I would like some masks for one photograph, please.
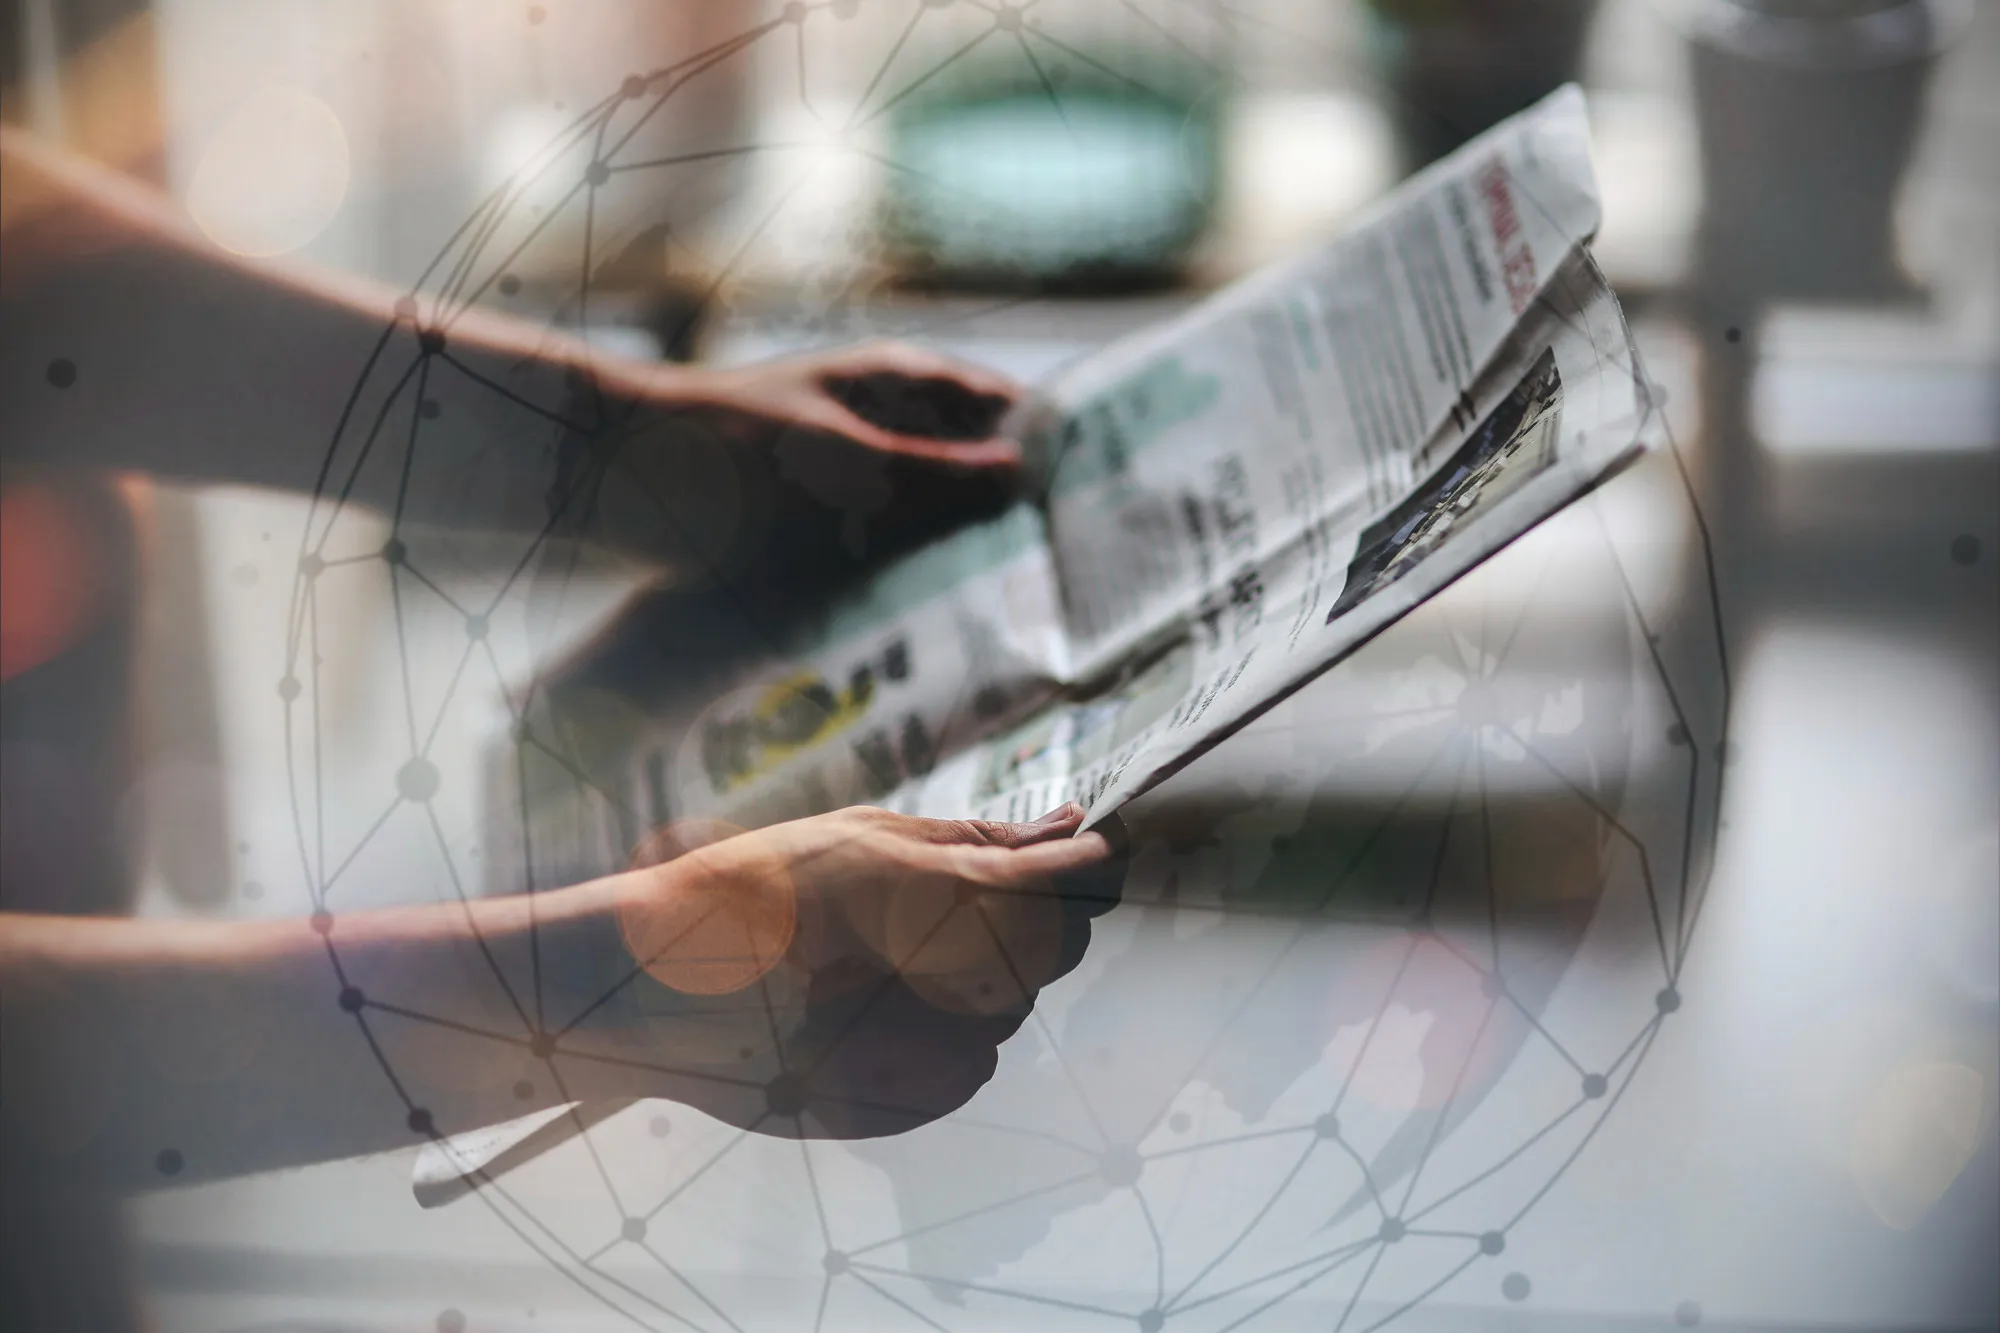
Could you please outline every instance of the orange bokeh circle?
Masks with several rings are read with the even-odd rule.
[[[716,996],[742,991],[769,973],[783,957],[797,931],[797,894],[781,859],[749,849],[724,847],[740,831],[718,820],[688,820],[669,825],[647,839],[633,859],[640,863],[633,894],[618,911],[622,938],[635,961],[659,983],[686,994]]]

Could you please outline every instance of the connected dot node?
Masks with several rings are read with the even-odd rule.
[[[414,319],[417,313],[417,306],[414,297],[406,295],[397,299],[393,308],[395,315],[400,319]]]
[[[325,561],[321,556],[315,553],[308,553],[300,558],[299,569],[302,575],[309,579],[318,577],[325,570]]]
[[[1515,1272],[1504,1276],[1501,1285],[1502,1295],[1509,1301],[1518,1302],[1526,1300],[1532,1289],[1532,1284],[1526,1274]]]
[[[1582,1092],[1585,1097],[1591,1099],[1601,1098],[1607,1090],[1607,1081],[1604,1075],[1596,1073],[1585,1075],[1582,1081]]]
[[[434,420],[438,418],[441,412],[441,406],[436,399],[424,398],[419,405],[419,414],[422,419],[429,420]]]
[[[1398,1218],[1385,1218],[1381,1224],[1378,1233],[1381,1240],[1385,1243],[1395,1243],[1405,1238],[1407,1231],[1406,1225]]]
[[[529,1045],[530,1052],[535,1058],[545,1060],[551,1057],[556,1049],[556,1038],[548,1032],[538,1031],[530,1038]]]
[[[1497,1256],[1504,1251],[1506,1243],[1504,1235],[1498,1231],[1489,1231],[1480,1236],[1480,1248],[1482,1253],[1488,1256]]]
[[[1502,998],[1506,993],[1505,980],[1497,973],[1486,973],[1481,976],[1480,988],[1482,996],[1490,1000],[1496,1000]]]
[[[1674,1318],[1677,1325],[1683,1327],[1693,1327],[1699,1325],[1703,1316],[1701,1306],[1693,1300],[1684,1300],[1676,1306]]]
[[[446,346],[446,336],[442,329],[431,327],[423,330],[419,333],[418,340],[420,350],[426,355],[434,356],[442,353]]]
[[[843,1274],[849,1270],[850,1262],[846,1254],[838,1250],[829,1249],[823,1257],[822,1266],[825,1272],[830,1276]]]
[[[638,75],[631,75],[624,79],[621,85],[621,95],[629,100],[637,99],[644,94],[647,84],[645,79]]]
[[[331,913],[321,910],[313,913],[309,919],[310,928],[317,934],[324,936],[331,935],[335,919]]]
[[[74,362],[66,358],[56,358],[49,363],[46,373],[48,383],[54,387],[64,389],[72,386],[77,378],[77,369]]]
[[[406,1119],[407,1125],[413,1133],[423,1136],[433,1135],[435,1127],[431,1112],[427,1109],[419,1107],[410,1110]]]
[[[414,802],[425,802],[435,795],[441,784],[440,774],[435,764],[420,756],[407,761],[397,773],[397,790],[404,799]]]
[[[1659,991],[1656,997],[1656,1007],[1661,1014],[1669,1014],[1678,1010],[1681,1004],[1681,996],[1675,987],[1670,986]]]
[[[294,677],[286,676],[278,683],[277,692],[281,700],[288,703],[294,701],[300,696],[301,690],[300,682]]]
[[[467,636],[474,640],[480,640],[485,638],[489,629],[489,621],[485,615],[475,614],[466,618],[465,627]]]
[[[782,10],[782,16],[784,21],[796,24],[803,24],[808,14],[807,6],[798,0],[789,0]]]
[[[1106,1182],[1115,1187],[1127,1187],[1137,1184],[1143,1169],[1143,1160],[1135,1147],[1121,1145],[1106,1149],[1100,1160],[1100,1173]]]
[[[1317,1136],[1324,1139],[1333,1139],[1338,1137],[1340,1132],[1339,1120],[1336,1114],[1330,1111],[1318,1117],[1314,1123],[1314,1130]]]
[[[771,1114],[787,1117],[796,1117],[804,1111],[808,1102],[809,1090],[802,1076],[792,1073],[784,1073],[773,1078],[766,1086],[766,1104]]]
[[[154,1164],[159,1174],[170,1177],[178,1175],[184,1167],[184,1157],[180,1150],[169,1147],[159,1151],[156,1155]]]
[[[995,12],[995,27],[1001,31],[1010,32],[1020,31],[1022,20],[1019,9],[1011,5],[1003,5]]]
[[[643,1242],[647,1233],[647,1223],[645,1219],[640,1217],[627,1217],[621,1226],[621,1233],[623,1239],[636,1244]]]
[[[406,562],[408,552],[406,544],[399,539],[391,538],[381,549],[381,558],[390,565],[400,565]]]
[[[1141,1333],[1160,1333],[1164,1327],[1166,1319],[1165,1313],[1159,1309],[1155,1308],[1146,1310],[1138,1316],[1137,1322]]]
[[[609,182],[611,174],[609,165],[601,160],[592,162],[586,169],[584,176],[587,184],[593,187],[602,187]]]
[[[344,1012],[357,1013],[364,1007],[366,1001],[364,993],[359,987],[347,986],[341,989],[338,995],[338,1005]]]

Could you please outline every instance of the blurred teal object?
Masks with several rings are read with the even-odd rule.
[[[1040,290],[1130,287],[1170,280],[1211,219],[1220,190],[1222,81],[1211,68],[1153,53],[1111,50],[1098,57],[1032,60],[1017,49],[984,61],[962,60],[898,105],[889,122],[891,170],[882,201],[882,228],[898,267],[910,281],[928,285]]]

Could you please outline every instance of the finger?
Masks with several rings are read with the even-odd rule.
[[[1072,871],[1104,861],[1110,855],[1110,846],[1100,833],[1091,832],[1072,837],[1058,837],[1024,846],[1010,847],[958,845],[938,849],[949,872],[960,879],[992,887],[1014,887],[1033,880]]]
[[[898,340],[880,340],[851,347],[833,354],[820,364],[828,373],[855,376],[882,372],[914,379],[935,379],[952,381],[973,393],[1015,400],[1024,392],[1019,383],[997,372],[953,358],[929,348]]]
[[[965,821],[973,835],[967,841],[980,841],[992,846],[1011,848],[1022,848],[1073,834],[1084,818],[1084,809],[1073,804],[1067,804],[1032,822],[1020,823],[988,821]]]
[[[1086,813],[1083,807],[1070,801],[1029,823],[1007,823],[990,826],[1004,831],[1004,841],[995,840],[998,846],[1025,847],[1057,839],[1071,837],[1081,825]]]
[[[1068,803],[1030,823],[977,820],[954,820],[910,818],[895,831],[927,843],[1011,848],[1024,847],[1072,832],[1085,815],[1081,807]]]
[[[1019,849],[1012,857],[1016,869],[1023,875],[1040,876],[1059,874],[1098,864],[1110,858],[1112,846],[1101,833],[1090,831],[1070,837],[1058,838]]]
[[[799,414],[798,425],[840,437],[880,453],[916,460],[967,473],[994,469],[1013,470],[1022,465],[1023,453],[1018,441],[996,435],[978,439],[942,438],[888,429],[857,414],[851,407],[830,396],[816,400],[813,407]]]
[[[935,376],[913,377],[895,373],[875,371],[862,374],[822,375],[817,389],[856,415],[883,430],[910,437],[968,443],[994,437],[1016,401],[1008,395],[978,392],[951,378]]]

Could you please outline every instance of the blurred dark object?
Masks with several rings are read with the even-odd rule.
[[[979,441],[992,436],[1012,402],[1008,398],[976,392],[949,378],[913,378],[893,372],[849,377],[837,377],[826,382],[834,397],[862,419],[882,429],[950,441]]]
[[[1054,34],[1035,28],[1022,29],[1018,45],[952,62],[890,112],[890,157],[898,169],[890,173],[881,203],[882,229],[896,267],[912,286],[1015,291],[1109,292],[1163,285],[1177,278],[1180,265],[1209,224],[1221,190],[1222,63],[1120,28],[1116,31]]]
[[[1529,106],[1576,77],[1596,0],[1367,0],[1367,43],[1395,133],[1402,174],[1408,174],[1447,154],[1491,126]]]
[[[1894,301],[1915,295],[1896,258],[1892,212],[1922,117],[1925,94],[1936,58],[1966,10],[1952,0],[1702,0],[1693,13],[1691,55],[1706,210],[1697,242],[1697,269],[1706,290],[1755,299]]]
[[[6,581],[12,616],[26,618],[39,609],[67,611],[73,623],[45,660],[29,661],[0,688],[0,911],[76,915],[113,915],[129,910],[132,887],[130,848],[113,821],[133,782],[133,658],[137,627],[143,531],[129,488],[110,476],[82,472],[10,473],[3,480],[10,492],[7,522],[24,528],[8,534],[9,561],[22,561]],[[31,495],[57,525],[23,522]],[[37,573],[49,590],[38,597],[29,583]],[[30,608],[53,597],[66,600],[65,607]],[[17,550],[40,537],[42,549]]]

